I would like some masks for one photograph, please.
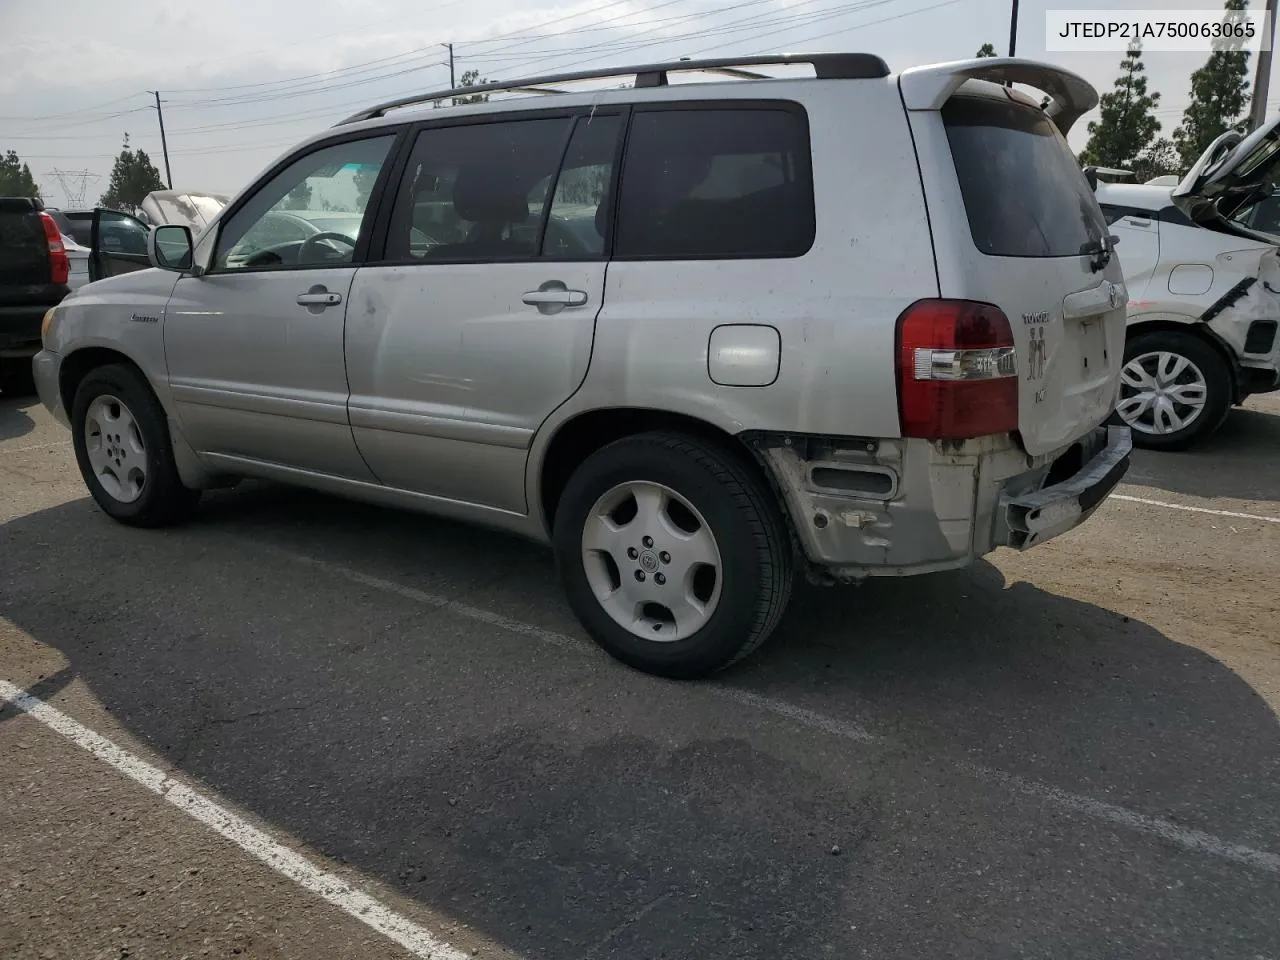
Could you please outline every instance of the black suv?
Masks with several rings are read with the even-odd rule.
[[[59,226],[38,199],[0,197],[0,393],[29,393],[33,389],[31,359],[40,349],[42,320],[45,313],[68,294],[69,263]]]

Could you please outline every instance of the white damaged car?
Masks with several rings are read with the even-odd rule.
[[[1223,423],[1232,407],[1251,395],[1280,389],[1280,259],[1276,247],[1280,237],[1270,212],[1275,203],[1273,182],[1280,159],[1280,120],[1245,138],[1234,132],[1222,135],[1177,186],[1097,182],[1096,197],[1113,234],[1129,294],[1126,345],[1117,417],[1132,428],[1134,444],[1155,449],[1183,449],[1208,436]]]

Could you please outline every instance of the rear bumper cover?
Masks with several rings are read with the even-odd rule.
[[[1009,436],[993,436],[952,444],[915,440],[832,438],[825,439],[759,434],[744,438],[770,474],[786,507],[811,576],[819,580],[855,581],[872,576],[903,576],[963,567],[1000,546],[1027,549],[1084,523],[1127,472],[1132,443],[1129,427],[1096,426],[1064,450],[1031,457]],[[835,490],[827,475],[854,479],[866,491]]]
[[[1001,494],[995,540],[998,545],[1026,549],[1066,532],[1084,522],[1116,487],[1128,470],[1132,448],[1131,430],[1125,426],[1098,427],[1089,438],[1090,457],[1079,471],[1067,479],[1034,492],[1017,495]]]

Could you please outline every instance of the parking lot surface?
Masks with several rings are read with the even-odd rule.
[[[1212,442],[1188,454],[1138,454],[1126,483],[1085,527],[1025,555],[1002,550],[967,571],[842,589],[801,588],[779,632],[757,655],[709,683],[678,685],[618,667],[589,644],[562,601],[548,551],[495,534],[255,482],[208,495],[193,523],[158,532],[115,525],[86,497],[65,432],[32,400],[0,399],[0,680],[33,697],[0,708],[0,950],[6,958],[469,956],[543,958],[1097,957],[1280,958],[1280,401],[1262,398],[1235,412]]]

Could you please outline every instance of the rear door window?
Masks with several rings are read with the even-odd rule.
[[[539,255],[543,209],[574,121],[570,116],[431,127],[418,134],[399,189],[389,227],[385,259],[396,262],[429,261],[466,262],[533,259]]]
[[[1014,101],[983,97],[954,97],[944,106],[942,113],[973,240],[980,252],[994,256],[1047,258],[1079,255],[1106,238],[1106,228],[1095,198],[1072,152],[1051,120],[1039,109]]]
[[[633,119],[622,176],[615,257],[638,259],[707,259],[799,257],[809,250],[814,238],[815,220],[807,120],[801,110],[780,105],[776,108],[706,107],[649,110],[637,109]]]

